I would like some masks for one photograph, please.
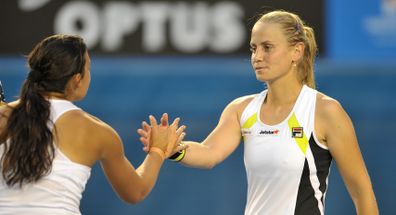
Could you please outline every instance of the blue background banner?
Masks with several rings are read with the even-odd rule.
[[[27,73],[25,58],[20,56],[28,53],[39,40],[62,29],[84,30],[95,32],[84,38],[90,43],[92,83],[86,100],[77,103],[80,107],[111,125],[118,131],[124,142],[126,156],[135,167],[139,166],[145,156],[136,131],[150,113],[158,117],[164,112],[168,112],[171,118],[181,117],[183,124],[187,125],[187,140],[202,141],[216,125],[223,109],[235,98],[261,92],[265,86],[257,81],[250,64],[250,57],[248,52],[250,29],[253,23],[251,17],[271,8],[284,9],[296,12],[315,29],[319,47],[319,59],[316,64],[316,77],[318,90],[338,100],[349,114],[354,124],[359,143],[373,184],[381,214],[396,215],[396,162],[394,158],[396,143],[394,135],[396,127],[396,0],[326,0],[306,0],[302,5],[300,1],[281,0],[257,1],[160,1],[117,1],[107,0],[69,1],[63,0],[55,1],[5,0],[0,8],[0,76],[8,101],[16,99],[21,85]],[[142,202],[136,205],[129,205],[121,201],[113,191],[99,165],[95,165],[81,202],[81,210],[84,215],[132,214],[147,215],[167,214],[212,215],[243,215],[247,191],[246,176],[243,160],[243,142],[234,153],[223,162],[211,170],[192,169],[167,161],[162,168],[156,185],[149,196]],[[351,199],[333,161],[326,200],[326,215],[343,215],[356,214]],[[178,21],[185,19],[173,18],[174,14],[195,15],[193,20],[206,28],[194,31],[194,40],[182,33],[188,33]],[[153,9],[164,13],[165,20],[151,29],[162,34],[146,32]],[[207,14],[211,14],[217,20],[209,20]],[[226,26],[220,17],[230,23]],[[238,30],[231,34],[230,29]]]
[[[257,81],[250,65],[249,57],[224,57],[220,58],[204,57],[156,57],[144,58],[128,57],[106,58],[92,56],[92,77],[91,87],[85,100],[76,104],[111,125],[118,131],[124,142],[126,155],[136,168],[141,162],[145,155],[141,148],[136,131],[142,121],[147,120],[149,113],[159,117],[163,112],[169,113],[171,118],[179,116],[187,127],[187,140],[202,141],[215,126],[222,111],[227,104],[237,97],[260,92],[264,88],[263,84]],[[325,60],[319,60],[316,65],[318,89],[326,94],[339,100],[350,116],[354,123],[362,152],[373,183],[381,213],[385,215],[395,214],[396,188],[396,173],[394,155],[396,148],[394,134],[396,126],[396,102],[395,98],[396,64],[392,63],[384,64],[358,63],[341,64]],[[150,195],[142,202],[133,206],[123,203],[112,190],[98,164],[94,166],[91,178],[87,185],[81,204],[83,214],[105,215],[112,214],[142,214],[147,215],[164,214],[217,215],[221,214],[234,215],[243,214],[246,197],[246,175],[243,162],[243,142],[235,152],[222,163],[211,170],[204,170],[188,168],[172,162],[166,162],[162,168],[158,182]],[[353,204],[333,162],[329,183],[326,205],[327,214],[341,215],[355,214]],[[25,61],[21,58],[0,58],[0,78],[4,86],[9,101],[18,94],[19,88],[26,74]]]

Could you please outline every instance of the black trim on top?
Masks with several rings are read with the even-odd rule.
[[[310,181],[309,177],[310,173],[308,164],[307,159],[305,159],[303,171],[300,181],[297,197],[296,205],[294,214],[297,215],[321,215],[318,206],[318,202],[314,195],[314,190]]]
[[[320,215],[320,211],[318,207],[318,200],[314,197],[315,193],[310,180],[310,170],[307,159],[305,159],[303,171],[300,181],[297,197],[295,212],[295,215]],[[309,144],[314,160],[317,172],[316,173],[320,184],[319,189],[323,194],[321,201],[324,206],[324,195],[326,191],[327,187],[326,181],[329,174],[330,165],[332,160],[332,156],[328,150],[322,148],[318,145],[313,137],[313,134],[310,134]]]
[[[315,164],[317,171],[317,176],[319,180],[320,184],[319,188],[322,193],[325,193],[327,188],[326,180],[327,180],[329,173],[332,157],[329,151],[320,147],[316,142],[312,134],[309,140],[309,142],[310,148],[312,152],[314,158]],[[323,195],[321,200],[324,206],[324,198],[323,200],[324,195]]]

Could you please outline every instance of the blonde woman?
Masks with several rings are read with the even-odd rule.
[[[284,11],[272,11],[261,16],[255,24],[251,32],[250,48],[251,52],[251,61],[257,80],[266,84],[267,88],[258,94],[245,96],[234,100],[225,108],[216,127],[203,142],[182,141],[188,148],[171,157],[189,167],[204,168],[210,169],[223,161],[237,148],[243,137],[244,145],[244,158],[248,183],[248,191],[245,215],[267,214],[274,215],[323,215],[325,210],[325,198],[331,161],[334,159],[341,174],[359,215],[378,215],[377,204],[368,173],[360,151],[351,120],[338,101],[315,90],[314,71],[313,66],[317,49],[313,29],[305,25],[298,15]],[[143,128],[138,131],[144,146],[148,146],[150,126],[144,122]]]

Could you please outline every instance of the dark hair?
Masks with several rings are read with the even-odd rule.
[[[28,56],[28,67],[30,70],[28,76],[24,82],[20,94],[20,101],[13,109],[8,119],[6,127],[0,139],[8,141],[5,143],[0,143],[4,145],[4,152],[1,159],[2,169],[2,175],[8,186],[19,184],[20,187],[25,183],[35,182],[50,172],[55,153],[55,149],[53,143],[54,137],[52,131],[49,126],[50,106],[49,101],[45,98],[46,94],[50,92],[64,93],[66,85],[72,76],[79,73],[83,75],[85,61],[86,45],[81,37],[68,35],[53,35],[45,39],[37,44]]]
[[[293,13],[280,10],[272,11],[261,16],[258,21],[263,22],[267,22],[279,24],[287,38],[290,45],[294,45],[301,41],[305,45],[303,58],[300,62],[296,62],[298,67],[298,75],[302,83],[307,85],[312,88],[315,88],[314,71],[314,62],[317,52],[317,46],[314,34],[314,30],[310,27],[306,25],[302,19],[297,15]]]

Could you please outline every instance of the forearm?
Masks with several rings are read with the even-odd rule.
[[[378,207],[377,204],[374,193],[371,191],[361,194],[361,195],[353,200],[355,205],[356,209],[358,215],[378,215],[379,213]]]
[[[142,164],[136,169],[136,171],[140,178],[141,185],[141,194],[143,200],[150,192],[153,188],[157,180],[160,170],[161,167],[164,161],[163,160],[156,152],[149,152],[146,157]]]
[[[210,146],[205,145],[201,143],[190,141],[184,141],[181,143],[188,145],[185,156],[182,160],[181,162],[182,164],[190,167],[208,169],[212,168],[220,162],[220,160],[213,150],[211,150]]]

